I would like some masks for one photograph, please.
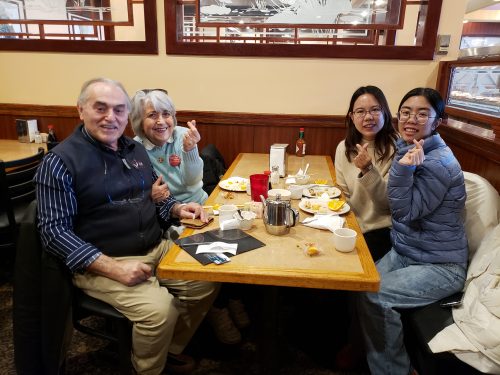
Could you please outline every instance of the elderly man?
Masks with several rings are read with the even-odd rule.
[[[133,322],[132,343],[132,364],[139,374],[158,374],[162,372],[166,361],[170,370],[188,371],[193,365],[192,359],[181,354],[211,305],[217,288],[211,283],[197,281],[157,280],[154,269],[169,248],[169,242],[162,238],[159,220],[168,222],[173,219],[198,217],[202,220],[207,221],[203,208],[197,203],[180,204],[172,196],[155,205],[151,198],[152,186],[157,177],[151,166],[148,155],[143,146],[123,135],[128,119],[130,108],[129,98],[121,83],[99,77],[83,84],[77,105],[82,124],[63,142],[45,157],[36,175],[39,228],[42,240],[47,250],[63,260],[73,273],[73,283],[92,297],[108,302]]]

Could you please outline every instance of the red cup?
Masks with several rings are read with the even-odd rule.
[[[268,195],[269,180],[269,176],[265,174],[253,174],[255,175],[250,175],[251,195],[252,200],[257,202],[261,202],[260,194],[266,199]]]

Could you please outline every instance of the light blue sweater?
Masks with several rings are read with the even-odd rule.
[[[207,198],[207,193],[202,189],[203,183],[203,160],[200,158],[197,146],[188,152],[184,152],[183,147],[183,136],[187,132],[187,128],[176,126],[170,139],[161,147],[155,145],[146,138],[135,137],[134,139],[144,145],[147,151],[152,164],[158,175],[163,175],[163,179],[167,184],[172,195],[178,200],[184,202],[196,202],[202,205]],[[180,163],[177,167],[170,164],[170,156],[177,155],[180,159]]]

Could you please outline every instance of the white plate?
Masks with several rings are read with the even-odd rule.
[[[302,199],[299,203],[299,208],[305,212],[313,214],[334,214],[341,215],[346,213],[350,211],[350,207],[346,202],[340,210],[335,211],[328,209],[328,201],[324,200],[316,199]],[[318,204],[327,210],[318,210],[308,206],[307,201],[311,204]]]
[[[223,180],[219,182],[219,185],[222,189],[231,191],[240,192],[245,192],[248,181],[247,179],[240,177],[230,177],[229,179]]]
[[[327,193],[330,199],[338,197],[341,195],[341,190],[335,187],[330,187],[314,186],[312,187],[303,189],[303,194],[305,197],[312,198],[316,198],[320,197],[323,193]]]

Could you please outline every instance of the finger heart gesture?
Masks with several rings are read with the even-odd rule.
[[[407,151],[407,153],[400,159],[399,163],[403,165],[412,166],[417,166],[423,163],[425,159],[425,156],[423,148],[424,141],[423,139],[419,141],[413,140],[415,147]]]
[[[353,161],[355,166],[360,169],[362,170],[366,168],[371,164],[372,164],[372,160],[368,152],[368,143],[366,143],[362,145],[356,144],[357,151],[358,153],[356,157],[355,157]]]
[[[196,122],[197,121],[193,120],[187,123],[189,129],[188,130],[185,134],[183,140],[183,146],[185,151],[189,151],[193,149],[199,141],[200,141],[201,137],[196,127]]]

